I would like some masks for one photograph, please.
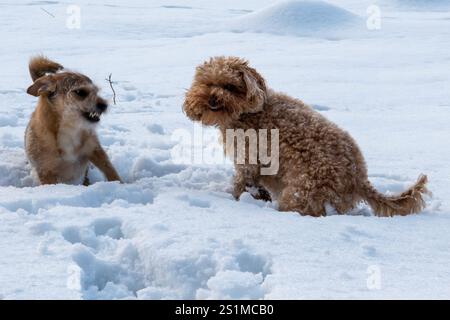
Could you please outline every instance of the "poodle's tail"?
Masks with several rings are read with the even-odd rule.
[[[32,79],[34,83],[34,81],[48,73],[55,73],[60,70],[63,69],[63,66],[43,56],[36,56],[32,58],[31,59],[29,65],[29,71]]]
[[[410,214],[419,212],[425,208],[425,202],[423,199],[423,195],[429,193],[426,187],[428,181],[427,176],[422,174],[414,185],[399,195],[391,196],[386,196],[380,193],[367,181],[362,187],[364,200],[365,199],[374,211],[375,215],[384,217],[389,216],[400,215],[404,216]]]

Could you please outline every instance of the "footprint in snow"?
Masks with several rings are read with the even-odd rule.
[[[148,131],[154,134],[163,135],[165,134],[165,130],[164,129],[161,125],[157,124],[150,124],[146,127]]]
[[[161,8],[170,9],[184,9],[189,10],[194,8],[189,6],[185,6],[169,5],[163,5],[165,6],[161,6]]]
[[[376,257],[377,255],[377,251],[375,247],[368,245],[362,245],[361,247],[363,251],[364,254],[369,257]]]
[[[345,230],[340,233],[340,236],[343,240],[351,242],[359,242],[361,238],[372,238],[374,237],[365,232],[360,230],[353,226],[349,226],[345,227]]]
[[[331,110],[331,108],[327,106],[315,104],[311,104],[311,106],[314,110],[319,111],[327,111]]]
[[[16,115],[6,114],[0,114],[0,127],[4,127],[9,126],[13,127],[17,126],[18,122],[18,118]]]
[[[60,3],[57,1],[33,1],[26,4],[29,6],[40,5],[55,5]]]
[[[114,240],[118,240],[123,238],[122,228],[121,230],[122,223],[120,219],[116,218],[100,218],[95,220],[88,226],[70,226],[63,229],[62,234],[65,240],[73,244],[77,244],[79,243],[91,248],[94,249],[98,248],[102,241],[101,237],[107,237]]]
[[[193,207],[204,208],[210,208],[211,206],[210,202],[199,198],[193,197],[191,197],[187,195],[183,195],[177,198],[179,199],[186,202],[191,206]]]
[[[122,225],[122,220],[118,218],[98,218],[91,223],[91,227],[93,227],[94,231],[97,236],[100,236],[105,235],[117,240],[123,238],[123,234],[121,229]]]
[[[31,234],[34,235],[38,236],[43,235],[48,232],[56,230],[56,229],[51,223],[45,222],[35,222],[28,224],[28,228]]]

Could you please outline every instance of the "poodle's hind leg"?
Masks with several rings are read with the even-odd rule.
[[[308,215],[316,217],[325,216],[326,214],[325,205],[323,200],[317,197],[314,197],[312,192],[300,186],[288,186],[282,191],[278,201],[280,211],[295,211],[303,215]]]
[[[337,213],[341,215],[346,214],[352,210],[356,208],[360,200],[356,199],[352,197],[348,197],[346,198],[340,199],[331,203],[331,205],[337,212]]]

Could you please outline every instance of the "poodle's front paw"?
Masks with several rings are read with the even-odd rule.
[[[238,201],[240,197],[245,191],[245,186],[239,185],[235,185],[231,193],[236,201]]]
[[[261,187],[257,187],[256,193],[251,195],[258,200],[262,200],[266,202],[272,202],[272,198],[270,193],[264,187],[260,186]]]

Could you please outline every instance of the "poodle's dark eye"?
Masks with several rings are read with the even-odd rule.
[[[78,97],[83,99],[87,97],[89,93],[88,92],[87,90],[83,89],[77,89],[79,90],[75,90],[74,92]]]
[[[224,87],[224,89],[233,93],[237,93],[239,92],[239,88],[237,86],[230,84],[226,84]]]

